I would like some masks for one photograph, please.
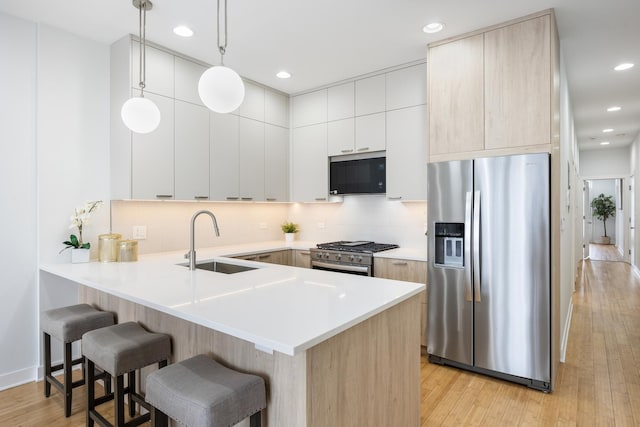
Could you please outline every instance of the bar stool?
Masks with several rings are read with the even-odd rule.
[[[80,304],[44,311],[41,316],[41,328],[43,332],[44,344],[44,365],[45,369],[44,388],[44,395],[48,398],[51,393],[51,385],[54,385],[63,395],[66,418],[71,415],[72,389],[85,384],[86,372],[83,356],[72,361],[72,343],[81,339],[82,335],[86,332],[114,324],[114,317],[112,313],[100,311],[87,304]],[[51,335],[64,343],[64,356],[63,363],[52,366],[51,357]],[[79,364],[83,365],[82,379],[74,382],[72,380],[72,367]],[[64,385],[52,374],[62,369],[64,373]],[[97,378],[105,378],[105,384],[110,384],[105,374],[100,374]]]
[[[135,402],[151,411],[152,409],[136,391],[136,370],[157,363],[159,368],[166,366],[171,352],[170,339],[168,335],[148,332],[136,322],[128,322],[88,332],[83,335],[83,354],[87,363],[87,411],[86,426],[93,426],[96,421],[102,426],[112,426],[97,410],[96,406],[114,399],[115,426],[124,426],[124,395],[127,394],[129,399],[129,414],[132,419],[136,413]],[[98,366],[116,379],[115,389],[113,395],[95,398],[95,379],[92,374],[94,366]],[[126,426],[135,426],[150,420],[150,412],[128,421]],[[128,385],[124,387],[124,374],[128,374]]]
[[[266,406],[265,381],[259,376],[241,373],[225,367],[212,359],[204,355],[198,355],[149,374],[146,381],[146,399],[153,406],[152,415],[152,427],[168,426],[167,416],[189,427],[204,426],[213,427],[233,425],[250,416],[250,427],[261,427],[261,412]]]

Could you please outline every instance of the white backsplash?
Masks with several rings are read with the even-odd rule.
[[[133,226],[143,225],[147,227],[147,239],[139,241],[139,254],[187,249],[189,244],[189,228],[191,216],[198,210],[207,209],[215,213],[220,229],[220,237],[215,236],[210,220],[205,216],[196,221],[196,248],[276,240],[283,238],[279,225],[288,219],[300,225],[300,231],[297,240],[324,242],[336,240],[370,240],[382,243],[394,243],[406,248],[421,248],[427,245],[424,226],[426,222],[426,202],[406,202],[389,201],[383,196],[346,196],[343,203],[291,204],[208,202],[149,201],[111,201],[112,231],[122,234],[124,238],[131,238]]]

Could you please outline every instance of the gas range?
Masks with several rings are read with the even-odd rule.
[[[383,244],[370,241],[338,241],[332,242],[317,244],[317,248],[310,248],[311,260],[311,267],[315,269],[320,269],[330,271],[334,271],[371,276],[373,275],[373,253],[379,252],[391,249],[397,248],[399,245],[391,244]]]

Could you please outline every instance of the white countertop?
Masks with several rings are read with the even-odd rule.
[[[122,298],[254,343],[257,349],[269,352],[274,350],[289,355],[297,354],[425,290],[424,284],[389,280],[226,258],[220,255],[234,255],[282,249],[306,249],[315,245],[297,241],[287,246],[284,242],[265,242],[256,244],[197,249],[197,262],[214,258],[229,263],[259,267],[258,269],[229,275],[202,270],[191,271],[177,263],[185,263],[184,251],[141,256],[138,262],[124,263],[49,264],[41,266],[41,270]]]

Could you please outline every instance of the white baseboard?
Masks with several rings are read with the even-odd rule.
[[[5,374],[0,374],[0,391],[15,387],[23,384],[31,382],[36,381],[37,373],[37,367],[34,366],[17,371]]]
[[[560,362],[564,363],[566,358],[566,354],[569,334],[572,316],[573,304],[571,300],[570,303],[566,320],[564,327],[564,330],[561,342],[560,355]]]

